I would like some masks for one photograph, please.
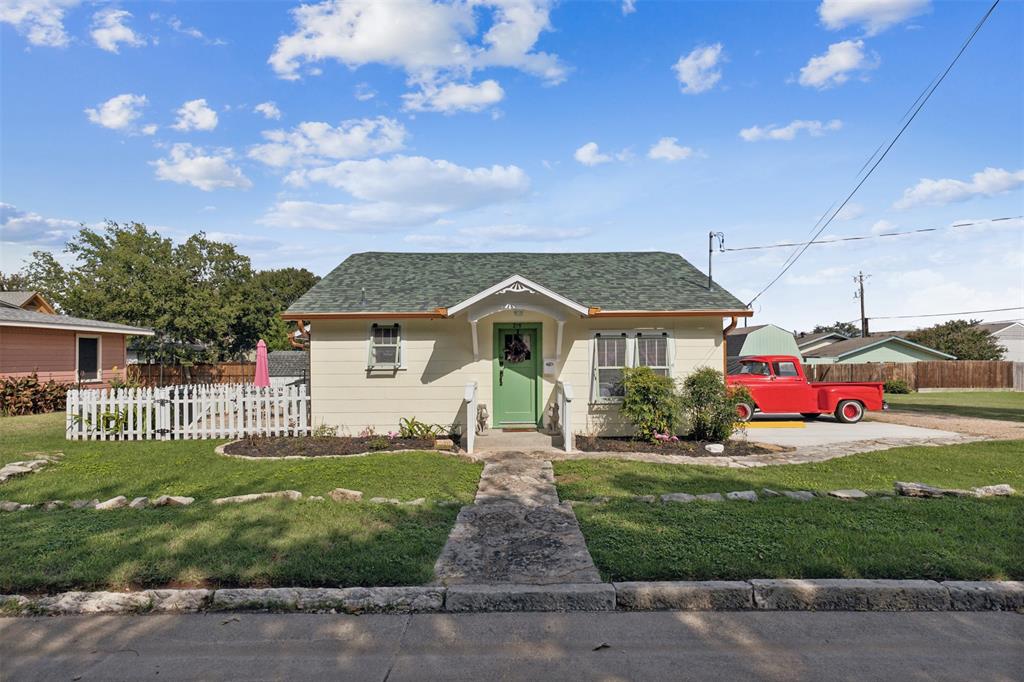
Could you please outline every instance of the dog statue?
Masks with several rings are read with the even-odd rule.
[[[481,434],[488,428],[489,418],[489,413],[486,405],[482,403],[477,405],[476,424],[476,434]]]

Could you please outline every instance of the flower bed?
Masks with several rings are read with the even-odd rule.
[[[352,455],[379,452],[407,450],[434,450],[434,439],[424,439],[380,436],[360,437],[314,437],[263,437],[242,439],[223,446],[223,454],[250,457],[312,457]]]
[[[674,440],[660,440],[656,442],[638,440],[628,437],[603,437],[576,435],[575,444],[579,450],[587,452],[631,452],[660,453],[668,455],[682,455],[695,457],[740,456],[771,453],[778,450],[743,441],[729,441],[723,444],[725,451],[718,453],[710,453],[704,448],[709,442],[682,439]]]

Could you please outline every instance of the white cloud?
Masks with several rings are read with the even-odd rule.
[[[854,202],[849,202],[835,215],[835,220],[841,222],[854,220],[864,215],[867,209],[862,205]]]
[[[354,92],[354,97],[359,101],[368,101],[376,97],[377,93],[365,82],[356,85]]]
[[[249,189],[253,183],[244,175],[240,168],[231,165],[232,154],[229,149],[207,154],[202,148],[186,143],[180,143],[172,146],[167,158],[151,162],[156,169],[156,178],[182,184],[189,184],[204,191],[210,191],[221,188]]]
[[[429,100],[430,89],[441,89],[449,83],[467,83],[476,70],[492,67],[510,67],[540,77],[547,83],[556,84],[566,79],[566,70],[556,55],[535,51],[534,47],[542,32],[549,30],[550,0],[502,0],[444,3],[427,0],[410,0],[400,3],[377,2],[373,0],[326,0],[317,4],[302,5],[292,10],[297,31],[280,37],[268,62],[279,77],[297,80],[302,74],[304,64],[308,73],[319,73],[317,64],[334,59],[353,69],[373,62],[404,69],[410,84]],[[477,24],[490,26],[482,36],[478,36]]]
[[[30,44],[35,46],[66,47],[70,41],[63,24],[65,10],[79,4],[80,0],[4,0],[0,5],[0,23],[7,23],[12,25],[18,33],[25,36]]]
[[[47,218],[38,214],[21,210],[13,205],[0,202],[0,242],[13,243],[48,244],[58,244],[63,242],[81,227],[80,223],[72,220]]]
[[[168,25],[176,32],[201,41],[209,45],[226,45],[227,42],[219,38],[211,39],[206,36],[202,31],[194,27],[185,26],[179,18],[175,16],[171,16],[168,20]]]
[[[807,64],[800,69],[799,83],[804,86],[825,89],[848,82],[851,72],[869,70],[877,67],[880,62],[878,56],[870,58],[864,53],[864,40],[846,40],[830,45],[826,53],[811,58]]]
[[[209,131],[215,129],[218,123],[218,117],[216,112],[208,106],[205,99],[201,98],[185,102],[176,112],[178,117],[175,123],[172,127],[177,130],[182,131],[198,130]]]
[[[623,15],[628,15],[634,13],[636,10],[636,0],[622,0],[621,10]]]
[[[425,224],[451,212],[468,210],[515,199],[525,194],[529,187],[529,177],[517,166],[499,166],[468,168],[443,160],[434,160],[423,157],[396,156],[388,160],[341,161],[337,165],[293,172],[291,183],[321,182],[344,191],[357,201],[353,203],[324,204],[300,201],[281,201],[260,221],[268,225],[288,227],[310,227],[339,230],[354,230],[370,227],[399,227]]]
[[[275,102],[271,101],[267,101],[256,105],[253,110],[263,115],[266,119],[279,120],[282,116],[281,112]]]
[[[382,116],[371,119],[354,119],[343,121],[336,127],[324,122],[302,122],[290,131],[280,130],[263,131],[263,136],[269,142],[251,147],[248,156],[268,165],[278,167],[316,165],[339,160],[358,158],[399,151],[404,147],[407,131],[400,121]]]
[[[430,84],[424,85],[420,91],[404,94],[405,109],[416,111],[435,111],[450,114],[459,111],[480,111],[504,99],[504,91],[496,80],[486,80],[478,85],[449,83],[439,87]]]
[[[811,273],[805,274],[788,274],[786,277],[786,282],[793,285],[802,286],[818,286],[825,284],[838,283],[845,279],[848,275],[852,273],[852,269],[846,266],[825,267]]]
[[[741,130],[739,134],[742,139],[749,142],[764,140],[782,140],[789,141],[794,139],[801,130],[805,131],[812,137],[823,136],[825,132],[839,130],[842,126],[842,121],[835,119],[824,123],[817,120],[794,120],[784,127],[774,125],[749,127]]]
[[[689,94],[698,94],[710,90],[718,83],[722,75],[719,64],[724,61],[723,48],[721,42],[708,46],[699,46],[684,57],[680,57],[678,61],[672,67],[682,87],[683,92]]]
[[[930,10],[930,0],[822,0],[818,10],[821,21],[829,30],[837,30],[852,25],[861,25],[869,36],[877,34],[896,24]]]
[[[951,179],[922,179],[914,186],[906,189],[901,199],[894,204],[895,208],[904,209],[923,204],[940,205],[963,201],[980,196],[992,196],[1016,189],[1024,185],[1024,169],[1014,172],[999,168],[988,168],[973,174],[970,181]]]
[[[141,109],[147,105],[148,101],[146,96],[127,93],[113,97],[94,108],[88,108],[84,110],[90,122],[114,130],[125,132],[136,132],[135,122],[143,115]],[[140,132],[146,135],[153,135],[157,129],[155,123],[141,127]]]
[[[587,166],[594,166],[611,161],[612,157],[606,154],[600,152],[597,143],[593,142],[588,142],[577,149],[574,154],[574,158],[580,163]]]
[[[663,137],[649,149],[647,157],[654,160],[662,160],[672,162],[689,158],[693,154],[693,150],[689,147],[680,146],[677,142],[677,138],[673,137]]]
[[[95,44],[101,49],[117,54],[121,44],[131,47],[140,47],[146,45],[146,41],[124,22],[132,18],[132,14],[126,11],[111,7],[97,12],[93,15],[91,35]]]

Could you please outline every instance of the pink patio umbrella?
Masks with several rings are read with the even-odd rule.
[[[257,343],[256,354],[256,361],[254,383],[255,387],[270,387],[267,347],[265,343],[262,339]]]

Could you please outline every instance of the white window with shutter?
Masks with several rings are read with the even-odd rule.
[[[670,332],[663,330],[618,330],[597,332],[593,336],[591,402],[619,402],[624,395],[623,378],[624,369],[628,367],[649,366],[655,373],[665,376],[671,376],[674,359],[674,346]]]
[[[370,329],[368,349],[368,369],[389,369],[393,370],[401,368],[403,359],[402,355],[403,343],[400,324],[382,324],[374,323]]]

